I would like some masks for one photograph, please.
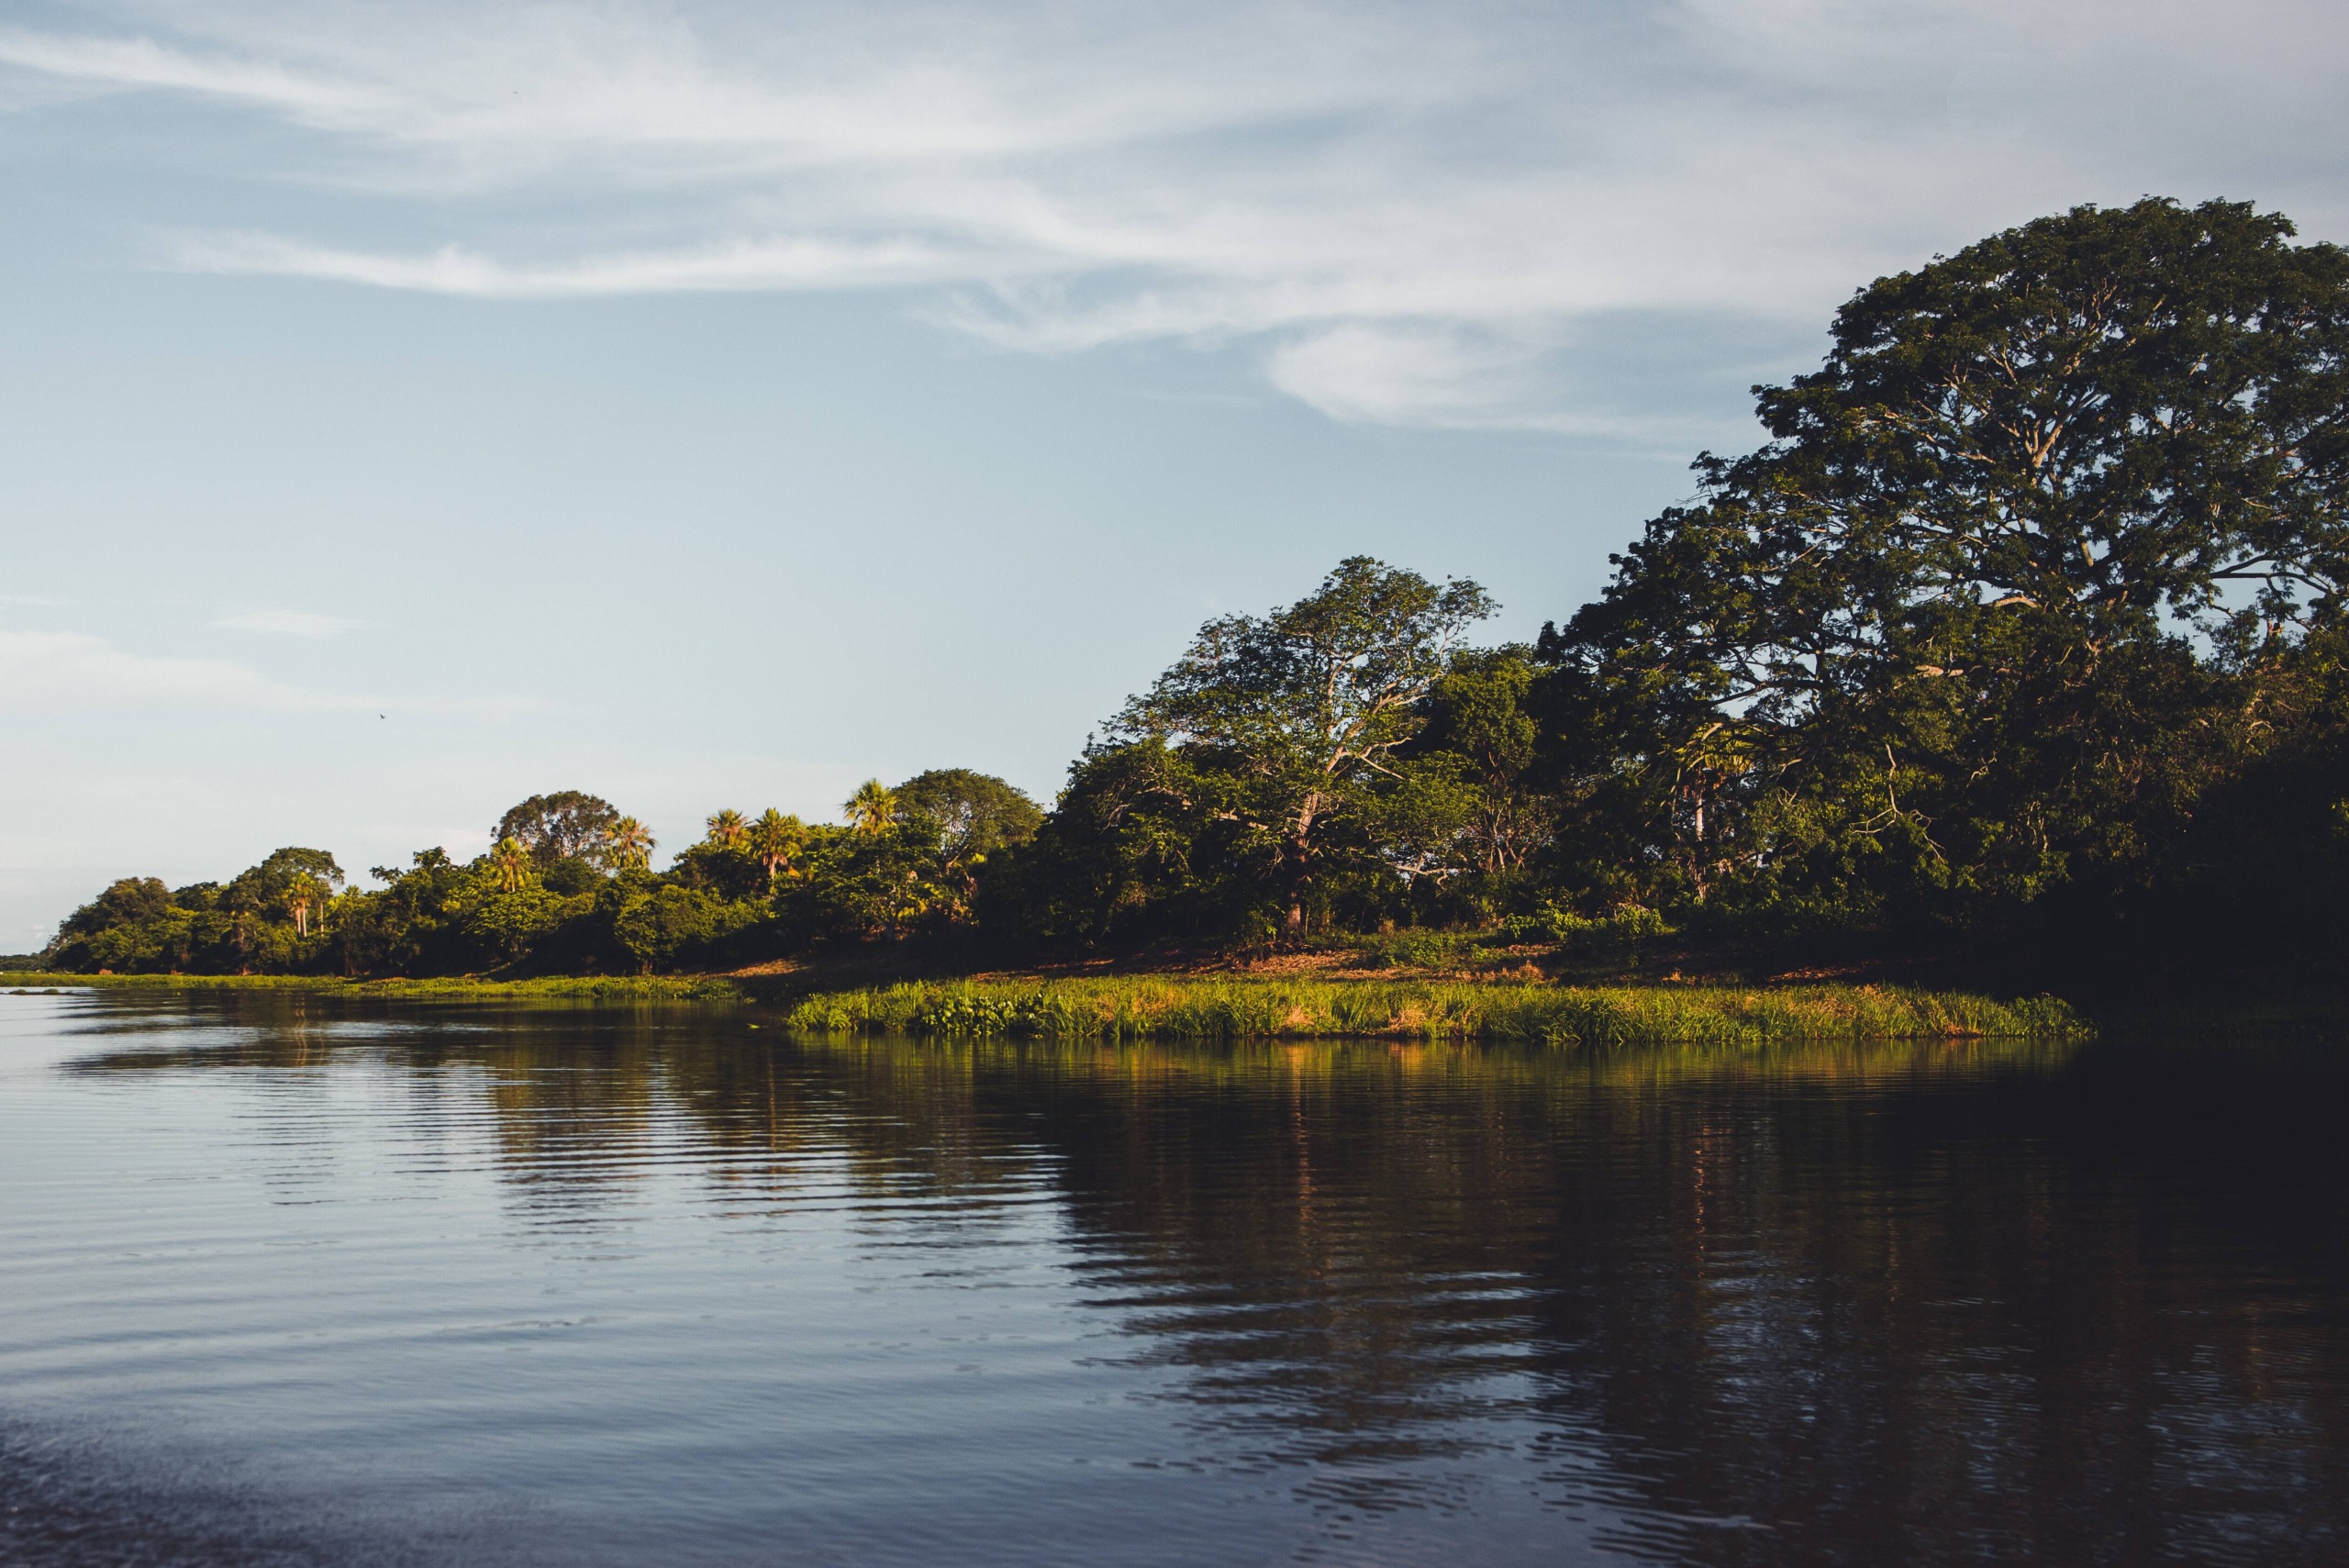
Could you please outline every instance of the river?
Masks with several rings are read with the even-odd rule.
[[[2349,1552],[2349,1051],[2288,1040],[1579,1052],[1351,1042],[1244,1047],[983,1045],[794,1038],[753,1008],[363,1003],[295,993],[0,995],[0,1560],[28,1564],[690,1564],[2340,1563]]]

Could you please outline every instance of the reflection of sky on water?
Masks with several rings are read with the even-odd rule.
[[[33,1293],[0,1311],[0,1407],[190,1421],[272,1486],[327,1474],[360,1540],[408,1539],[470,1496],[490,1520],[450,1551],[504,1553],[509,1504],[557,1559],[617,1562],[645,1529],[709,1558],[782,1538],[862,1560],[1074,1561],[1408,1560],[1434,1540],[1499,1562],[1612,1549],[1670,1561],[2331,1561],[2349,1518],[2344,1161],[2322,1126],[2343,1069],[2292,1051],[1938,1046],[1575,1056],[1343,1044],[1227,1050],[794,1041],[724,1011],[432,1007],[367,1017],[312,997],[227,996],[188,1003],[14,997],[0,1048],[0,1125],[32,1137],[50,1213],[0,1220],[0,1260],[42,1264]]]

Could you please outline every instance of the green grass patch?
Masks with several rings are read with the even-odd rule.
[[[1979,995],[1876,986],[1744,987],[1686,985],[1585,987],[1457,982],[1331,982],[1147,976],[1118,979],[921,983],[816,995],[790,1009],[790,1026],[812,1032],[1052,1039],[1238,1040],[1341,1036],[1497,1040],[1562,1046],[1673,1043],[1751,1047],[1782,1041],[2077,1038],[2089,1030],[2071,1006],[2050,996],[2003,1003]]]
[[[322,993],[362,997],[479,999],[573,999],[731,1001],[744,998],[744,988],[729,979],[706,976],[562,976],[500,981],[464,977],[360,980],[321,976],[148,974],[107,975],[33,972],[0,973],[0,989],[184,989]]]
[[[208,988],[224,989],[309,990],[347,987],[347,982],[299,976],[219,976],[164,974],[93,974],[64,972],[0,971],[0,989],[9,990]]]
[[[1683,984],[1589,986],[1462,981],[1364,981],[1150,975],[1083,979],[924,982],[814,995],[790,1006],[786,1021],[802,1031],[1068,1040],[1263,1040],[1338,1037],[1509,1041],[1560,1046],[1669,1043],[1750,1048],[1781,1042],[1988,1039],[2055,1040],[2084,1037],[2089,1027],[2066,1003],[2047,996],[2002,1003],[1982,995],[1875,985],[1733,986]],[[739,980],[704,976],[584,976],[499,981],[467,978],[358,980],[311,976],[108,975],[0,972],[0,989],[285,991],[367,998],[731,1002],[757,999],[759,990]]]

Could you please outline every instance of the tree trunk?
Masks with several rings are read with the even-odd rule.
[[[1318,796],[1308,795],[1291,828],[1285,849],[1287,869],[1288,906],[1285,926],[1286,935],[1292,939],[1302,938],[1305,928],[1303,895],[1310,878],[1309,837],[1317,815]]]

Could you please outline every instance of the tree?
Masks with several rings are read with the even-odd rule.
[[[617,818],[605,828],[605,854],[610,864],[619,870],[643,870],[648,866],[650,855],[657,844],[649,828],[635,817],[623,816]]]
[[[1464,851],[1476,868],[1490,877],[1520,870],[1549,837],[1548,806],[1532,781],[1542,736],[1528,702],[1538,673],[1528,649],[1521,646],[1462,652],[1428,695],[1427,723],[1413,749],[1425,758],[1453,760],[1453,776],[1467,793],[1462,806]]]
[[[620,819],[620,813],[607,800],[579,791],[566,790],[530,797],[505,812],[491,833],[492,843],[515,839],[544,866],[566,859],[581,859],[603,870],[612,826]]]
[[[468,957],[492,957],[508,964],[521,960],[532,946],[558,929],[563,914],[562,900],[542,887],[525,884],[508,887],[500,883],[466,899],[455,912],[459,928],[473,951]]]
[[[1400,777],[1397,755],[1423,725],[1422,700],[1447,670],[1465,629],[1496,607],[1482,587],[1464,579],[1434,584],[1418,574],[1360,555],[1342,561],[1313,595],[1264,617],[1230,616],[1207,622],[1184,657],[1113,721],[1113,743],[1155,739],[1213,755],[1225,766],[1235,787],[1217,809],[1263,837],[1274,857],[1289,933],[1303,931],[1305,897],[1328,841],[1379,783]]]
[[[670,967],[694,957],[707,959],[728,940],[763,917],[761,906],[726,902],[703,890],[665,884],[622,895],[612,919],[612,937],[641,970]]]
[[[896,818],[897,803],[894,794],[874,778],[862,784],[841,808],[853,831],[863,837],[875,838],[887,831]]]
[[[460,972],[517,957],[560,901],[547,884],[554,873],[579,862],[557,861],[540,878],[540,886],[507,892],[498,889],[494,856],[466,865],[456,862],[440,848],[415,851],[406,868],[377,866],[369,874],[384,884],[346,913],[336,934],[337,956],[347,973],[440,973]]]
[[[790,873],[808,840],[807,828],[796,815],[786,816],[769,806],[747,831],[748,850],[765,873],[770,890],[777,878]]]
[[[2154,634],[2164,610],[2264,639],[2315,610],[2337,613],[2349,522],[2341,506],[2349,468],[2349,253],[2329,244],[2295,248],[2288,218],[2215,200],[2190,210],[2152,198],[2122,210],[2078,209],[1997,235],[1916,272],[1879,281],[1839,311],[1827,365],[1759,398],[1775,443],[1747,461],[1708,467],[1716,495],[1751,505],[1805,539],[1881,557],[1887,571],[1850,576],[1881,595],[1870,606],[1889,629],[1893,606],[1996,607],[2063,619],[2086,639]]]
[[[1821,370],[1756,395],[1772,442],[1742,460],[1699,459],[1700,503],[1664,513],[1623,556],[1604,595],[1541,645],[1560,673],[1548,695],[1575,785],[1642,818],[1634,834],[1699,899],[1725,879],[1870,900],[2030,902],[2067,884],[2116,888],[2180,831],[2199,794],[2256,734],[2262,686],[2313,631],[2340,623],[2349,541],[2349,251],[2292,244],[2290,223],[2240,204],[2145,201],[2123,209],[2084,208],[2022,226],[1864,290],[1839,312]]]
[[[298,936],[309,935],[309,915],[324,906],[346,878],[330,852],[290,846],[277,851],[232,883],[231,907],[264,914],[281,909],[294,919]]]
[[[499,840],[489,857],[497,887],[504,893],[519,893],[532,881],[533,862],[529,852],[518,840],[509,837]]]
[[[1032,840],[1044,814],[1025,794],[1000,778],[962,769],[928,770],[891,791],[903,821],[927,823],[936,838],[936,879],[945,890],[949,918],[966,918],[976,893],[978,874],[992,855]]]
[[[705,837],[675,856],[665,874],[681,884],[714,893],[728,900],[756,897],[771,891],[773,877],[765,873],[751,850],[752,829],[740,812],[729,808],[709,816]]]
[[[44,965],[62,970],[152,971],[176,967],[186,959],[192,922],[159,878],[124,878],[112,883],[102,894],[67,917],[45,951]]]
[[[889,792],[899,810],[923,814],[937,824],[949,859],[984,853],[1031,840],[1044,815],[1030,797],[1001,778],[963,769],[937,769],[919,773]]]
[[[841,939],[898,938],[935,922],[948,912],[939,881],[935,826],[927,817],[907,813],[875,830],[819,826],[809,831],[801,872],[776,897],[781,929],[800,942]]]
[[[74,938],[90,936],[101,931],[161,917],[173,908],[172,894],[159,878],[123,878],[113,883],[95,898],[61,922],[54,947]]]

